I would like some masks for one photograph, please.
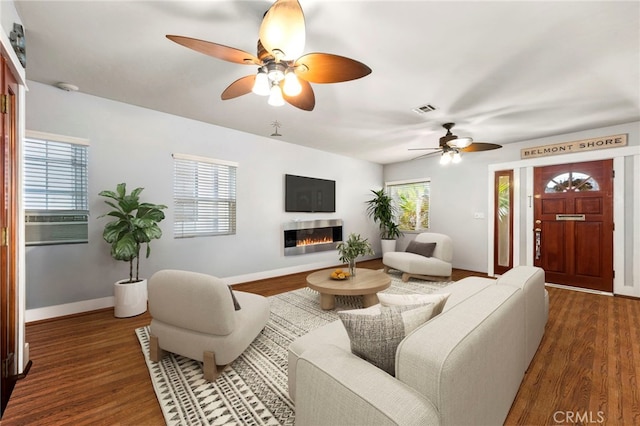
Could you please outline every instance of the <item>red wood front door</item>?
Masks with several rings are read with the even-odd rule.
[[[534,168],[534,265],[544,268],[547,282],[561,284],[609,292],[613,290],[613,160],[608,160],[596,161]]]

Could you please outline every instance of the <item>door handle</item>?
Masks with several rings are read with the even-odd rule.
[[[535,228],[535,260],[539,260],[541,257],[541,228]]]

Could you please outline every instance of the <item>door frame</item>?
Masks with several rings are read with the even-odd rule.
[[[13,233],[17,243],[14,267],[16,268],[16,315],[16,345],[15,349],[17,373],[22,375],[29,361],[29,351],[25,336],[26,289],[25,268],[24,223],[24,210],[22,206],[22,141],[25,133],[26,109],[26,70],[20,63],[7,36],[8,31],[0,31],[0,53],[5,59],[8,67],[18,85],[16,96],[17,107],[16,112],[16,149],[17,164],[15,164],[17,194],[16,198],[17,206],[16,212],[17,230]]]
[[[628,146],[618,148],[550,156],[489,165],[488,170],[488,195],[489,217],[495,216],[493,187],[494,173],[498,170],[514,169],[514,208],[514,254],[513,265],[533,265],[533,231],[534,227],[533,208],[533,167],[598,160],[613,159],[613,166],[617,177],[614,181],[614,245],[614,267],[615,273],[613,289],[614,294],[635,297],[640,297],[640,268],[635,264],[632,277],[627,278],[625,268],[626,248],[624,243],[625,227],[625,201],[624,197],[625,177],[625,157],[634,157],[634,182],[640,182],[640,146]],[[493,260],[494,253],[493,244],[494,227],[493,220],[488,220],[487,271],[490,276],[494,275]],[[632,250],[633,259],[640,257],[640,236],[635,232]],[[634,187],[634,212],[640,212],[640,184]],[[634,217],[634,229],[640,229],[640,220],[637,213]],[[524,173],[526,185],[522,189],[520,183],[520,172]],[[520,253],[520,247],[525,247],[524,253]],[[629,281],[633,285],[624,285]]]

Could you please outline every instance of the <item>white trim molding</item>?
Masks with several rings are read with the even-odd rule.
[[[26,309],[25,321],[26,323],[65,316],[113,307],[116,299],[112,296],[103,298],[65,304],[32,309]]]

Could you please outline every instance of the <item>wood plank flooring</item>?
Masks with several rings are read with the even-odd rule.
[[[550,301],[550,317],[542,343],[524,379],[506,422],[511,425],[575,424],[639,425],[640,418],[640,299],[601,296],[549,287]],[[31,348],[32,369],[26,379],[19,380],[0,425],[160,425],[164,422],[134,330],[150,322],[148,313],[132,318],[114,319],[112,308],[71,317],[28,324],[26,332]],[[287,276],[236,285],[234,289],[269,295],[304,287],[306,272]],[[453,279],[458,280],[469,275],[484,275],[456,269]],[[359,267],[382,268],[379,260],[358,263]]]

